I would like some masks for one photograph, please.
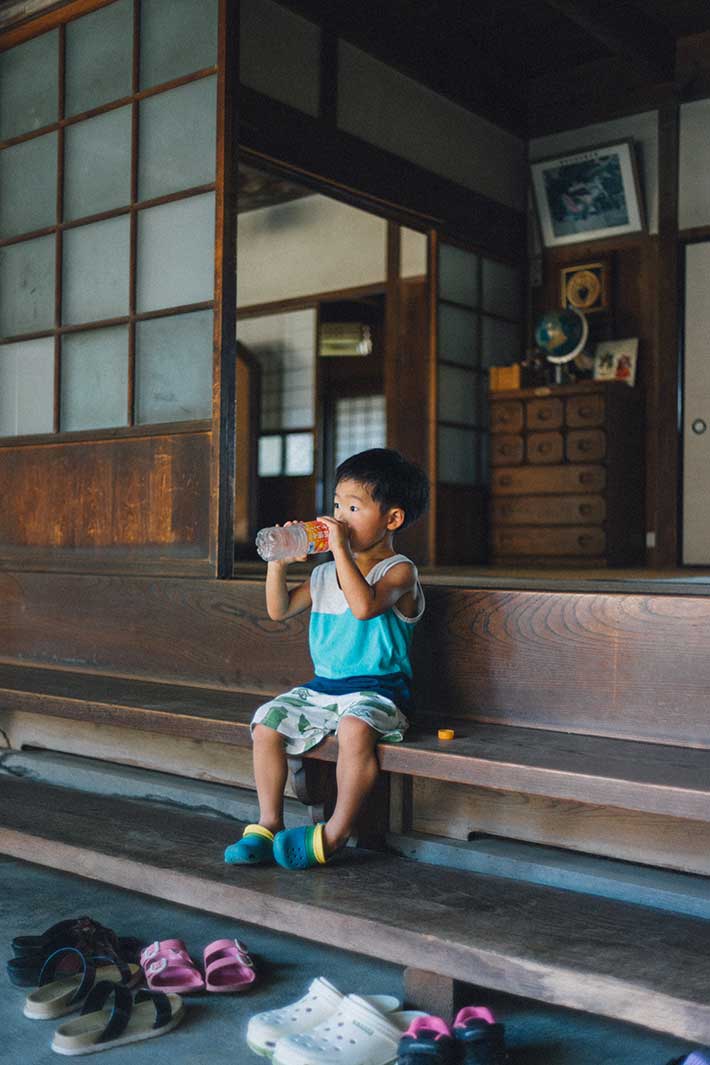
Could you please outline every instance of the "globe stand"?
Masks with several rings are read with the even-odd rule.
[[[536,343],[545,351],[547,361],[555,367],[555,385],[562,385],[566,376],[565,364],[570,363],[585,349],[589,333],[587,318],[579,311],[571,307],[558,312],[550,312],[540,320],[535,332]]]

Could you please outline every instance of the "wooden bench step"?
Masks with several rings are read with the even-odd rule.
[[[227,867],[222,862],[222,850],[235,837],[235,822],[125,799],[86,796],[67,789],[8,779],[0,781],[0,852],[154,896],[450,978],[638,1024],[701,1043],[710,1042],[710,922],[606,900],[462,871],[429,867],[389,855],[351,850],[330,867],[298,874],[275,868]]]
[[[435,726],[414,728],[404,743],[379,747],[380,765],[385,771],[440,780],[710,822],[710,750],[537,729],[445,719],[457,731],[454,741],[438,741]],[[0,667],[0,710],[30,712],[131,728],[193,740],[206,740],[239,746],[250,746],[249,722],[254,710],[269,694],[170,684],[67,671],[4,665]],[[308,755],[321,760],[335,761],[338,745],[331,738]]]

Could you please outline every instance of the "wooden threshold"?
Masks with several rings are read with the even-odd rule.
[[[378,747],[380,766],[384,771],[439,780],[688,819],[710,822],[710,750],[513,726],[447,719],[446,724],[455,728],[456,738],[450,742],[436,739],[436,721],[415,727],[404,743]],[[251,745],[249,725],[253,711],[272,694],[170,684],[59,670],[1,665],[0,670],[0,710],[31,713],[121,727],[195,740],[211,741],[243,747]],[[332,763],[337,758],[337,743],[331,737],[307,756]]]
[[[456,980],[638,1024],[704,1044],[710,1040],[710,922],[592,897],[583,899],[573,893],[464,872],[420,865],[390,855],[352,850],[328,868],[295,873],[272,867],[225,867],[221,852],[235,837],[235,822],[137,801],[84,794],[21,780],[1,780],[0,852],[11,856],[218,914]]]

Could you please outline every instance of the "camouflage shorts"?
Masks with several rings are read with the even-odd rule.
[[[300,754],[319,744],[327,735],[337,733],[342,717],[351,716],[364,721],[380,734],[379,741],[389,743],[400,742],[408,726],[407,718],[390,699],[371,691],[358,692],[341,695],[324,694],[304,687],[297,687],[264,704],[256,710],[251,723],[252,730],[257,723],[275,729],[285,737],[285,748],[289,755]]]

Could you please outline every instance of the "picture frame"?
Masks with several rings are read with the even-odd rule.
[[[560,274],[561,306],[565,308],[571,307],[587,315],[610,310],[610,265],[608,260],[599,260],[594,262],[561,267]]]
[[[596,344],[594,359],[594,379],[602,381],[621,381],[631,386],[635,385],[638,348],[638,338],[627,338],[622,340],[602,341]]]
[[[634,144],[632,140],[628,139],[538,161],[531,163],[531,176],[542,240],[545,247],[553,247],[642,232],[645,226]]]

